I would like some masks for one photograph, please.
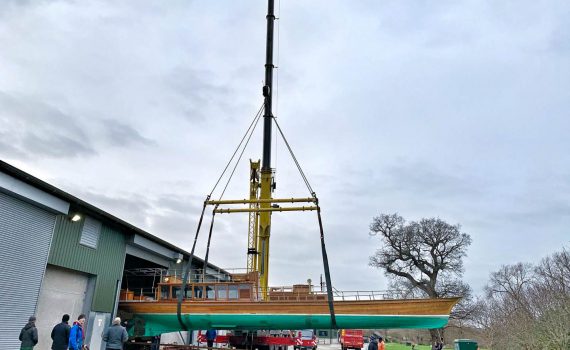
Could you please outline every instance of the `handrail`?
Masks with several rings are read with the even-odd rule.
[[[333,300],[338,301],[364,301],[379,300],[400,299],[404,298],[404,291],[396,290],[371,290],[367,291],[359,290],[345,291],[334,289]],[[282,286],[278,287],[270,287],[268,291],[269,301],[283,301],[287,300],[294,301],[306,301],[311,300],[318,301],[327,300],[327,293],[319,291],[301,291],[297,290],[292,286]],[[153,301],[157,301],[157,293],[161,292],[157,286],[139,288],[132,290],[121,290],[120,301],[138,302],[143,301],[148,302]],[[260,301],[261,292],[261,288],[254,287],[249,301]],[[208,285],[208,282],[192,282],[188,285],[203,286]],[[222,284],[233,284],[238,285],[246,282],[222,282]],[[199,300],[210,301],[214,300],[205,298]],[[213,285],[220,285],[219,283],[213,282],[209,282]],[[172,284],[177,286],[178,282]]]

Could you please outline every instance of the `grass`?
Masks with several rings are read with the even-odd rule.
[[[403,344],[395,343],[386,343],[385,346],[386,350],[411,350],[412,346],[407,346]],[[431,350],[431,346],[427,345],[416,345],[415,349],[418,350]],[[443,349],[448,349],[450,350],[454,348],[448,346]],[[487,349],[481,348],[479,349],[481,350],[485,350]]]
[[[411,346],[407,346],[403,344],[395,343],[386,343],[385,345],[386,350],[411,350],[412,348]],[[415,348],[417,350],[431,350],[431,346],[425,345],[416,345]]]
[[[407,345],[395,343],[387,343],[386,346],[386,350],[410,350],[413,348],[409,345]],[[415,350],[431,350],[431,345],[416,345]]]

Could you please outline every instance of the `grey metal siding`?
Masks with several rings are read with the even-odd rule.
[[[55,221],[56,215],[48,212],[33,205],[0,192],[0,272],[2,276],[0,280],[0,340],[0,349],[12,350],[21,347],[18,339],[21,328],[25,325],[27,318],[35,313],[44,272],[46,267]]]

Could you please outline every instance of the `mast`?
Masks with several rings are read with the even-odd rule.
[[[274,10],[274,0],[268,0],[267,27],[266,53],[265,74],[265,84],[263,88],[264,106],[263,155],[261,173],[261,184],[260,199],[271,199],[271,193],[273,189],[273,175],[271,167],[271,153],[272,111],[273,71],[274,67],[273,62],[273,51],[274,23],[275,19]],[[260,274],[260,283],[263,299],[267,299],[268,278],[269,244],[271,221],[271,212],[267,211],[262,211],[259,215],[258,250],[259,256],[257,260],[257,270]],[[271,208],[271,202],[259,204],[261,209]]]

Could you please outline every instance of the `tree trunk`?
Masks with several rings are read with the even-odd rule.
[[[430,344],[434,345],[433,344],[434,342],[441,341],[442,338],[444,338],[444,328],[440,328],[438,329],[429,329],[431,341]]]

